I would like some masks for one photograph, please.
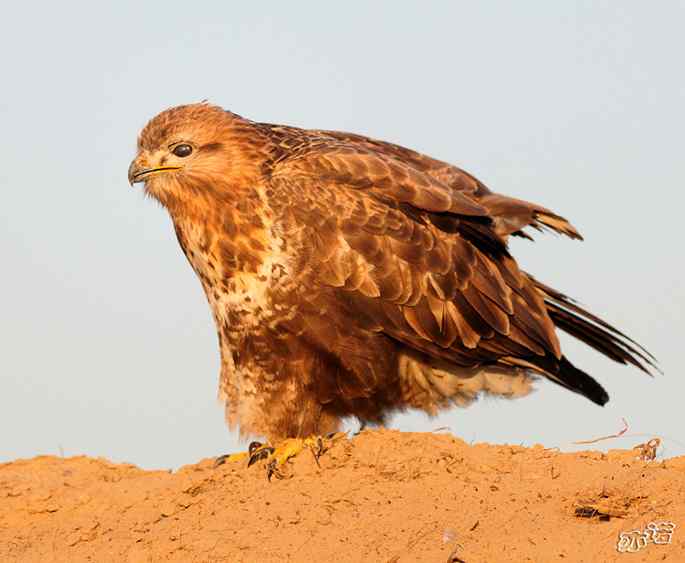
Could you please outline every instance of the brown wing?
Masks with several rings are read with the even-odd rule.
[[[398,145],[354,134],[334,131],[316,131],[317,134],[331,137],[362,149],[374,151],[404,162],[419,171],[434,178],[454,190],[476,201],[487,210],[488,214],[493,218],[495,231],[502,236],[513,235],[532,238],[521,229],[528,227],[541,231],[548,229],[575,239],[582,239],[581,235],[567,220],[542,206],[492,192],[479,180],[467,172],[451,164],[437,160],[417,152]]]
[[[338,288],[350,318],[405,345],[462,366],[499,363],[529,367],[602,404],[608,399],[603,389],[587,375],[572,367],[561,355],[558,339],[542,298],[529,278],[520,271],[501,240],[492,230],[489,217],[474,203],[462,200],[459,193],[448,189],[435,179],[383,156],[332,144],[281,162],[273,171],[270,182],[272,200],[280,202],[284,221],[303,233],[305,263],[321,285]]]

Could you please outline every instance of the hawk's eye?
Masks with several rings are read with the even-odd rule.
[[[192,153],[193,149],[189,144],[180,144],[176,146],[172,151],[175,156],[180,157],[187,157]]]

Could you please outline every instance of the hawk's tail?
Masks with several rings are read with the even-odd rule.
[[[543,297],[550,317],[554,324],[560,329],[580,340],[614,361],[623,364],[630,364],[652,376],[652,370],[660,371],[656,363],[656,359],[644,348],[636,342],[605,321],[581,307],[571,298],[531,277],[534,284]]]

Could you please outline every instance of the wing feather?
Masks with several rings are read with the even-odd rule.
[[[528,284],[507,252],[489,244],[487,237],[498,237],[491,231],[487,234],[488,215],[476,205],[463,206],[460,199],[428,175],[418,173],[402,163],[389,162],[365,153],[359,154],[334,147],[319,154],[304,155],[274,171],[271,178],[272,190],[288,193],[285,200],[300,210],[289,215],[315,229],[313,240],[318,251],[309,253],[312,270],[319,283],[344,290],[352,309],[371,317],[386,334],[418,349],[444,357],[447,352],[464,366],[497,361],[504,355],[524,352],[530,355],[556,354],[558,346],[552,324],[539,309],[539,296]],[[434,213],[446,213],[463,222],[473,221],[486,232],[484,245],[479,247],[478,240],[456,228],[448,232],[440,230],[431,219]],[[370,306],[369,299],[381,301],[381,306]],[[310,245],[310,239],[303,239],[303,244]]]
[[[387,156],[407,163],[417,170],[445,184],[454,191],[465,195],[485,208],[494,221],[496,232],[502,236],[515,235],[531,239],[530,235],[521,230],[527,226],[539,231],[547,229],[574,239],[582,240],[582,236],[569,221],[546,208],[537,204],[491,192],[483,183],[469,173],[458,167],[395,144],[350,133],[331,131],[317,131],[316,133],[336,139],[357,147],[378,152]]]
[[[562,357],[555,324],[618,362],[653,365],[650,356],[635,343],[564,296],[522,272],[507,250],[506,240],[509,235],[526,236],[522,228],[550,229],[573,238],[582,238],[567,220],[540,206],[494,193],[474,177],[458,168],[396,145],[349,134],[330,132],[297,132],[298,139],[286,143],[288,150],[271,163],[268,176],[270,204],[279,217],[276,223],[286,229],[288,242],[297,245],[297,267],[307,273],[314,288],[328,288],[333,298],[344,304],[344,311],[364,326],[416,351],[463,366],[494,364],[532,369],[602,405],[607,395],[597,383]]]

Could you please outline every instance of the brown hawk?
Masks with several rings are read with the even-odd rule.
[[[145,182],[145,191],[168,209],[182,250],[201,281],[216,322],[221,353],[220,398],[225,402],[227,423],[244,433],[263,436],[274,443],[337,431],[343,418],[355,417],[364,423],[382,423],[390,413],[411,408],[433,414],[454,404],[467,405],[481,393],[510,397],[526,395],[535,376],[542,376],[603,406],[609,396],[593,378],[572,365],[561,351],[556,329],[564,330],[615,361],[647,370],[654,359],[632,340],[566,296],[519,269],[506,244],[510,236],[530,237],[523,229],[552,230],[578,240],[582,237],[568,221],[544,207],[494,193],[466,171],[400,146],[354,134],[258,123],[206,103],[173,107],[150,120],[138,138],[138,153],[129,170],[130,183]]]

